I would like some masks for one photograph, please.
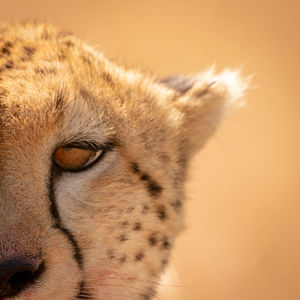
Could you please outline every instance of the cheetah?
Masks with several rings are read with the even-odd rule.
[[[216,76],[212,70],[189,76],[172,76],[163,79],[116,65],[103,54],[74,36],[49,24],[29,22],[20,24],[3,24],[0,28],[0,299],[33,300],[56,299],[119,299],[142,300],[153,299],[160,276],[167,265],[174,240],[183,227],[184,184],[190,159],[215,131],[223,116],[240,103],[247,85],[238,72],[227,70]]]

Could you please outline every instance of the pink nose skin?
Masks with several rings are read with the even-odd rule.
[[[29,259],[20,257],[18,258],[12,259],[0,263],[0,300],[6,297],[12,297],[16,295],[30,285],[32,285],[39,276],[44,270],[44,263],[39,259]]]

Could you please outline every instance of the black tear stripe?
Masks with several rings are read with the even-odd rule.
[[[78,264],[79,268],[82,269],[83,265],[83,258],[81,253],[81,249],[79,248],[78,243],[69,229],[63,226],[57,209],[57,205],[55,197],[54,188],[54,176],[56,172],[55,172],[54,168],[52,168],[50,177],[49,182],[49,199],[51,204],[50,211],[55,221],[54,228],[58,229],[67,237],[71,244],[74,251],[74,258]]]
[[[53,228],[60,230],[60,232],[64,234],[67,238],[69,240],[74,252],[73,251],[73,256],[78,265],[79,269],[82,270],[83,268],[83,257],[77,241],[76,240],[74,236],[70,230],[62,225],[61,219],[58,212],[57,205],[55,197],[55,194],[54,189],[55,191],[54,181],[55,175],[59,175],[57,171],[54,167],[52,167],[48,186],[49,199],[51,204],[50,208],[50,212],[55,222],[53,226]],[[78,286],[79,291],[76,298],[74,299],[83,299],[81,295],[86,294],[84,290],[85,286],[85,282],[84,281],[80,282],[79,287]],[[85,299],[91,299],[93,298],[85,297]]]

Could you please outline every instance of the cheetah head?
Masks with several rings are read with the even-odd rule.
[[[174,240],[182,226],[184,195],[183,187],[190,158],[200,149],[215,130],[225,112],[233,106],[242,95],[245,88],[237,73],[226,71],[219,76],[210,72],[184,77],[176,76],[161,80],[116,66],[100,53],[71,35],[48,25],[29,24],[2,26],[0,33],[0,299],[32,300],[49,299],[119,299],[144,300],[153,298],[159,278],[167,263]]]

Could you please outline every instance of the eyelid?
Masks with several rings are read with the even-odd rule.
[[[113,149],[117,144],[115,142],[107,141],[103,143],[100,144],[92,141],[73,141],[75,142],[70,142],[57,148],[57,149],[62,147],[65,148],[76,148],[89,150],[96,151],[101,150],[105,151],[109,151]]]
[[[73,148],[84,149],[94,151],[102,150],[103,148],[103,147],[94,143],[84,142],[72,142],[62,146],[62,148]]]

